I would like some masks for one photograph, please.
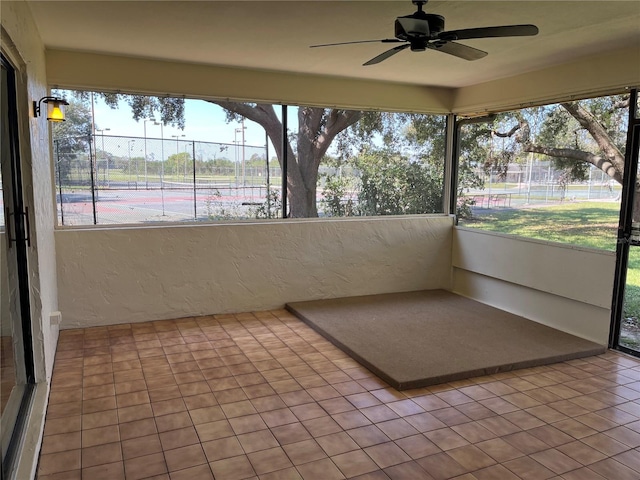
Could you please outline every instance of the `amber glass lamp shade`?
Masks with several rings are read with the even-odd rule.
[[[34,117],[38,117],[41,113],[41,104],[44,103],[47,105],[47,113],[46,117],[48,121],[55,122],[62,122],[66,120],[65,117],[64,107],[69,104],[66,100],[56,97],[47,96],[42,98],[37,102],[33,101],[34,113]]]
[[[60,101],[56,100],[51,100],[47,102],[47,120],[54,122],[62,122],[66,120],[65,115],[65,104]]]

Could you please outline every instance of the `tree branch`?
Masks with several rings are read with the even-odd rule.
[[[622,183],[622,172],[618,171],[614,164],[604,157],[580,150],[565,148],[559,148],[549,147],[527,143],[523,145],[523,150],[526,152],[538,153],[558,158],[565,158],[589,163],[601,170],[611,178],[617,182]]]
[[[210,103],[216,104],[227,110],[240,115],[259,124],[264,128],[272,143],[276,151],[276,155],[282,168],[283,148],[283,127],[274,110],[273,105],[269,104],[257,104],[253,106],[249,104],[224,101],[217,101],[209,100]],[[289,141],[287,141],[288,167],[288,171],[287,180],[289,184],[302,183],[302,177],[296,156]]]
[[[607,159],[621,176],[624,169],[624,157],[600,122],[598,121],[596,117],[576,102],[567,102],[561,104],[580,124],[583,128],[587,130]]]
[[[613,106],[614,109],[627,109],[629,106],[630,102],[630,98],[631,97],[627,96],[626,99],[621,100],[614,103]]]
[[[517,124],[519,125],[516,125],[507,132],[499,132],[495,130],[491,130],[491,134],[498,137],[503,138],[509,138],[515,134],[521,127],[521,124]]]
[[[320,159],[323,157],[331,143],[337,134],[359,121],[362,117],[362,112],[350,110],[342,110],[332,109],[328,117],[324,128],[320,134],[316,143],[316,156]]]

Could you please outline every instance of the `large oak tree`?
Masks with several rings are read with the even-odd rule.
[[[284,156],[284,148],[287,148],[287,177],[289,212],[289,217],[314,217],[318,216],[316,201],[319,165],[336,136],[362,118],[362,112],[350,110],[328,109],[313,107],[297,107],[298,132],[286,141],[286,147],[283,141],[283,126],[272,104],[253,104],[219,101],[214,102],[230,113],[229,118],[242,117],[255,122],[262,126],[275,148],[277,157],[281,166]]]
[[[489,166],[502,162],[502,168],[518,151],[544,155],[553,158],[556,168],[564,171],[571,180],[584,180],[588,166],[592,165],[606,174],[612,180],[622,184],[624,172],[626,135],[629,100],[628,96],[611,96],[570,102],[564,102],[557,105],[536,108],[503,115],[492,128],[490,133],[495,137],[512,139],[518,148],[512,150],[510,155],[505,155],[491,159]],[[636,193],[634,197],[634,220],[640,220],[640,183],[636,182]]]
[[[572,179],[581,179],[588,164],[594,165],[615,181],[621,183],[624,170],[624,146],[628,97],[612,96],[562,103],[558,106],[542,107],[533,110],[541,116],[539,124],[531,125],[533,117],[524,110],[500,116],[500,120],[484,132],[496,137],[509,138],[518,146],[511,151],[489,159],[485,164],[509,162],[516,150],[546,155],[553,158],[558,168],[565,170]],[[363,139],[370,139],[373,132],[384,134],[390,131],[383,114],[340,109],[329,109],[314,107],[297,107],[298,132],[288,135],[284,143],[282,123],[272,104],[211,101],[228,111],[228,120],[244,118],[256,122],[264,128],[276,150],[281,166],[285,147],[288,160],[288,192],[291,217],[317,217],[316,195],[319,166],[330,145],[350,128]],[[184,128],[184,100],[177,98],[111,94],[100,94],[111,107],[117,106],[119,100],[124,99],[132,108],[133,118],[137,120],[154,116],[157,111],[164,123]],[[636,206],[634,219],[640,220],[640,184],[636,183]],[[423,119],[413,122],[414,128],[427,130],[432,127]],[[483,134],[481,127],[475,134],[479,142]],[[476,145],[473,149],[477,152],[481,150]]]

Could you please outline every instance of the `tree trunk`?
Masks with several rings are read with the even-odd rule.
[[[292,185],[288,181],[288,190],[289,218],[303,218],[316,217],[318,216],[316,204],[316,189],[307,189],[302,185]]]
[[[596,142],[602,153],[598,154],[572,149],[547,147],[538,145],[524,144],[524,151],[540,153],[554,157],[568,158],[589,163],[601,170],[612,179],[622,185],[623,181],[625,158],[596,117],[576,102],[561,104],[580,124],[591,136]],[[635,183],[632,218],[632,222],[640,222],[640,178]],[[618,109],[628,105],[628,101],[619,104]]]
[[[612,179],[621,184],[623,183],[625,157],[598,119],[578,102],[567,102],[560,104],[589,134],[596,143],[600,151],[596,154],[578,149],[549,147],[530,143],[527,135],[523,135],[520,141],[525,152],[539,153],[553,157],[570,159],[580,162],[584,162],[594,165]],[[635,183],[632,218],[634,222],[640,222],[640,178]],[[519,130],[528,126],[521,122],[506,133],[491,132],[499,137],[511,137]],[[629,99],[614,104],[614,108],[629,108]]]
[[[297,156],[290,141],[286,141],[287,155],[287,181],[289,216],[295,218],[318,217],[316,201],[318,170],[321,161],[336,135],[358,121],[363,112],[313,107],[298,107],[298,120],[299,128],[296,138]],[[264,128],[274,146],[279,163],[282,169],[283,149],[283,127],[271,104],[250,104],[222,101],[210,101],[233,113],[258,123]]]
[[[560,104],[591,136],[598,146],[600,153],[596,154],[581,150],[569,148],[559,148],[533,144],[529,140],[529,133],[522,134],[518,140],[522,145],[525,152],[539,153],[553,157],[571,159],[576,161],[590,163],[602,171],[612,179],[621,184],[623,177],[625,160],[623,155],[598,119],[578,102],[566,102]],[[528,130],[529,125],[521,120],[518,125],[514,126],[509,132],[504,133],[496,132],[491,133],[501,137],[510,137],[522,130]],[[625,105],[621,103],[615,108],[621,108]]]

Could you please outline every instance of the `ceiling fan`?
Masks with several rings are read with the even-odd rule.
[[[445,20],[443,16],[424,12],[423,7],[429,0],[412,0],[413,4],[417,6],[417,11],[410,15],[397,17],[395,21],[395,38],[389,39],[356,41],[316,45],[312,45],[311,48],[364,43],[401,43],[401,45],[392,48],[375,57],[362,65],[367,66],[379,63],[407,48],[414,52],[424,51],[430,49],[440,51],[470,61],[485,57],[489,53],[457,42],[457,40],[463,40],[496,37],[531,36],[538,34],[539,29],[532,24],[485,27],[446,31],[444,29]]]

